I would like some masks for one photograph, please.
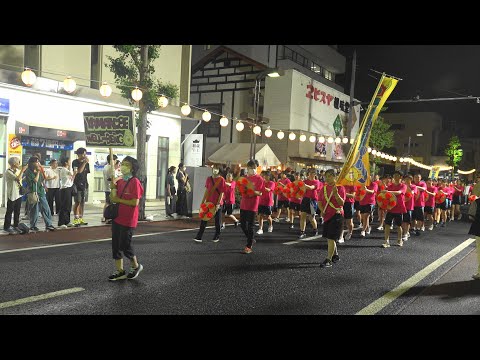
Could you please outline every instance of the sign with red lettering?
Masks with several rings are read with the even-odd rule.
[[[134,115],[133,111],[113,111],[111,112],[88,112],[84,113],[84,122],[86,142],[86,146],[103,147],[117,147],[135,148],[135,132]]]

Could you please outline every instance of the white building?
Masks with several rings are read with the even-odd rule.
[[[4,161],[0,162],[0,172],[4,172],[7,166],[8,157],[17,153],[25,164],[33,153],[40,152],[47,167],[51,158],[59,159],[63,154],[73,159],[77,158],[73,151],[80,147],[86,147],[90,159],[89,190],[89,200],[104,200],[102,176],[103,163],[108,153],[108,148],[91,148],[85,146],[83,118],[83,112],[133,110],[114,85],[114,76],[105,65],[108,61],[107,56],[115,56],[116,51],[113,46],[103,45],[17,45],[13,46],[0,46],[0,102],[8,105],[0,106],[1,130],[0,145],[3,149]],[[147,185],[146,200],[163,197],[165,176],[168,166],[178,164],[180,160],[181,117],[177,106],[170,106],[163,112],[154,111],[147,116],[152,125],[148,130],[147,161],[146,165],[148,181]],[[180,88],[180,100],[189,102],[189,92],[191,45],[162,45],[160,52],[160,57],[154,61],[156,79],[175,84]],[[37,80],[31,88],[24,85],[20,78],[24,65],[36,70]],[[63,81],[68,74],[77,82],[77,90],[70,95],[63,90]],[[112,86],[113,94],[108,98],[103,98],[97,89],[104,80]],[[113,149],[120,159],[127,155],[136,156],[136,149]],[[23,146],[14,150],[9,147],[9,141],[16,134]],[[0,189],[2,198],[2,206],[6,203],[4,189]]]

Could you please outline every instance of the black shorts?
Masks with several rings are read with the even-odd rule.
[[[423,207],[419,207],[415,206],[412,215],[412,220],[424,221],[424,209]]]
[[[231,215],[233,212],[233,204],[226,204],[224,203],[222,208],[222,212],[226,214],[227,215]]]
[[[394,221],[397,226],[401,226],[403,221],[403,214],[387,212],[385,219],[385,225],[393,226],[392,225]]]
[[[355,211],[360,210],[360,206],[359,201],[355,201],[354,204],[354,209]]]
[[[445,201],[439,204],[436,204],[436,208],[438,208],[442,210],[446,210],[447,208],[447,200],[445,200]]]
[[[343,231],[343,227],[344,219],[342,215],[340,214],[335,214],[334,216],[327,221],[323,223],[323,231],[322,236],[325,238],[332,240],[339,240]]]
[[[297,211],[301,211],[301,203],[289,202],[289,208],[292,210]]]
[[[454,195],[452,199],[452,205],[461,205],[462,203],[462,196],[460,195]]]
[[[428,214],[433,215],[434,212],[434,208],[429,206],[425,206],[424,209],[424,213]]]
[[[403,222],[405,223],[409,223],[411,222],[412,214],[413,210],[407,210],[407,212],[403,214]]]
[[[344,212],[344,219],[351,219],[353,218],[354,208],[354,203],[349,202],[345,202],[343,206]]]
[[[284,208],[289,208],[289,201],[287,200],[278,200],[277,207],[279,209],[283,207]]]
[[[359,208],[361,214],[371,214],[373,210],[374,205],[370,204],[371,205],[360,205]]]
[[[84,204],[85,202],[86,190],[77,190],[77,194],[74,197],[74,202],[81,204]]]
[[[317,207],[317,200],[305,197],[302,199],[301,208],[301,212],[304,212],[308,214],[313,215],[316,213]],[[313,210],[312,212],[312,208],[313,206]]]
[[[259,205],[258,208],[258,214],[265,215],[271,215],[272,213],[272,208],[271,206]]]

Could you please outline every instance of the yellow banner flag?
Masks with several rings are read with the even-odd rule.
[[[381,78],[364,117],[360,128],[353,145],[350,150],[337,180],[337,184],[342,185],[370,185],[371,180],[370,176],[369,155],[367,150],[371,131],[374,124],[384,104],[395,87],[398,83],[398,79],[386,76],[383,73]]]

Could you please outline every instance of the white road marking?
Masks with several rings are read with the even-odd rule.
[[[72,289],[67,289],[59,291],[28,297],[11,301],[0,303],[0,309],[16,306],[32,302],[44,300],[77,292],[86,290],[82,288],[70,288]]]
[[[18,249],[4,250],[0,251],[0,254],[5,253],[24,251],[34,250],[41,249],[58,247],[76,245],[88,243],[99,242],[111,241],[111,238],[104,238],[106,239],[101,239],[81,241],[80,242],[68,243],[49,245],[35,247],[31,247]],[[186,229],[183,229],[152,233],[148,233],[136,235],[133,235],[133,238],[148,236],[165,234],[177,232],[181,232],[188,231],[197,230],[200,228],[190,228]],[[208,226],[205,228],[213,228],[216,226]],[[225,226],[233,226],[233,224],[228,224]]]
[[[322,235],[315,235],[317,236],[306,237],[308,238],[300,239],[295,241],[291,241],[283,243],[283,244],[288,245],[296,244],[301,242],[314,240],[320,238],[322,238]]]
[[[470,238],[465,241],[449,252],[433,262],[423,269],[383,296],[356,313],[356,315],[373,315],[377,313],[418,283],[427,276],[450,259],[475,241],[475,238]]]

